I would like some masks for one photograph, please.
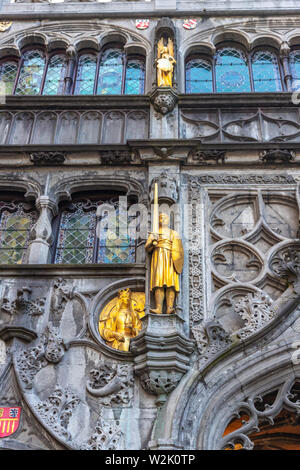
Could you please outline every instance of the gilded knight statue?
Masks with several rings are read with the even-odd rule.
[[[140,319],[144,314],[145,294],[138,292],[133,292],[129,289],[123,289],[118,292],[118,297],[111,300],[105,307],[101,313],[99,323],[99,330],[100,334],[108,346],[121,351],[129,351],[130,339],[136,336],[140,331],[142,327]]]
[[[160,213],[159,218],[159,226],[158,233],[151,232],[145,246],[146,251],[152,254],[151,259],[151,265],[150,288],[154,295],[156,305],[154,309],[150,309],[151,313],[163,314],[163,305],[165,299],[166,307],[166,313],[171,314],[175,312],[174,304],[176,296],[180,290],[179,285],[179,275],[182,271],[183,267],[184,255],[182,242],[177,232],[169,228],[169,218],[167,214]]]

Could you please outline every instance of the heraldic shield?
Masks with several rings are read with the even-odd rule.
[[[182,242],[180,238],[175,237],[172,244],[172,258],[176,272],[180,275],[183,269],[184,259],[184,252]]]
[[[21,413],[21,407],[1,407],[0,405],[0,438],[4,438],[9,436],[16,432],[19,426]]]

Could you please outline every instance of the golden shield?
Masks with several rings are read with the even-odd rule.
[[[180,275],[183,269],[184,259],[184,252],[182,242],[180,238],[175,238],[172,244],[172,258],[176,272]]]

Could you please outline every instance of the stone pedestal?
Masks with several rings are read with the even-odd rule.
[[[130,349],[134,356],[134,370],[136,375],[140,377],[141,383],[144,389],[149,393],[157,395],[157,404],[161,405],[166,401],[167,395],[175,389],[184,374],[189,370],[190,364],[190,357],[194,348],[194,343],[183,334],[183,325],[184,321],[176,314],[168,315],[164,314],[160,315],[149,313],[142,318],[143,327],[141,332],[137,337],[132,339]]]

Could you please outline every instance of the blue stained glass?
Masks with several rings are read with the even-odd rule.
[[[212,69],[210,63],[204,60],[200,59],[191,59],[186,65],[186,93],[209,93],[213,92]]]
[[[144,94],[144,77],[145,73],[144,68],[144,63],[139,60],[128,60],[126,67],[125,90],[125,94]]]
[[[123,68],[122,58],[122,54],[120,50],[116,49],[108,49],[105,53],[100,63],[99,72],[98,88],[97,93],[101,95],[110,95],[121,94],[122,90]]]
[[[260,51],[255,54],[252,61],[252,65],[254,88],[254,92],[275,92],[282,91],[282,87],[277,59],[275,55],[269,52],[264,51]]]
[[[251,92],[249,70],[245,58],[242,52],[236,49],[230,48],[224,48],[219,51],[217,55],[216,68],[216,87],[218,92]]]
[[[94,94],[94,88],[96,69],[97,61],[95,56],[91,55],[82,55],[79,59],[76,80],[75,90],[74,94],[81,95],[90,95]]]
[[[64,78],[66,74],[66,61],[64,55],[56,55],[52,56],[49,62],[44,86],[43,95],[53,95],[62,94],[64,85]]]
[[[300,51],[296,51],[290,54],[290,65],[292,77],[292,87],[293,91],[299,91],[300,89]]]
[[[37,51],[29,51],[24,54],[23,61],[17,85],[15,95],[35,95],[39,94],[41,90],[41,86],[44,72],[45,64],[45,59],[42,53],[36,50]]]

